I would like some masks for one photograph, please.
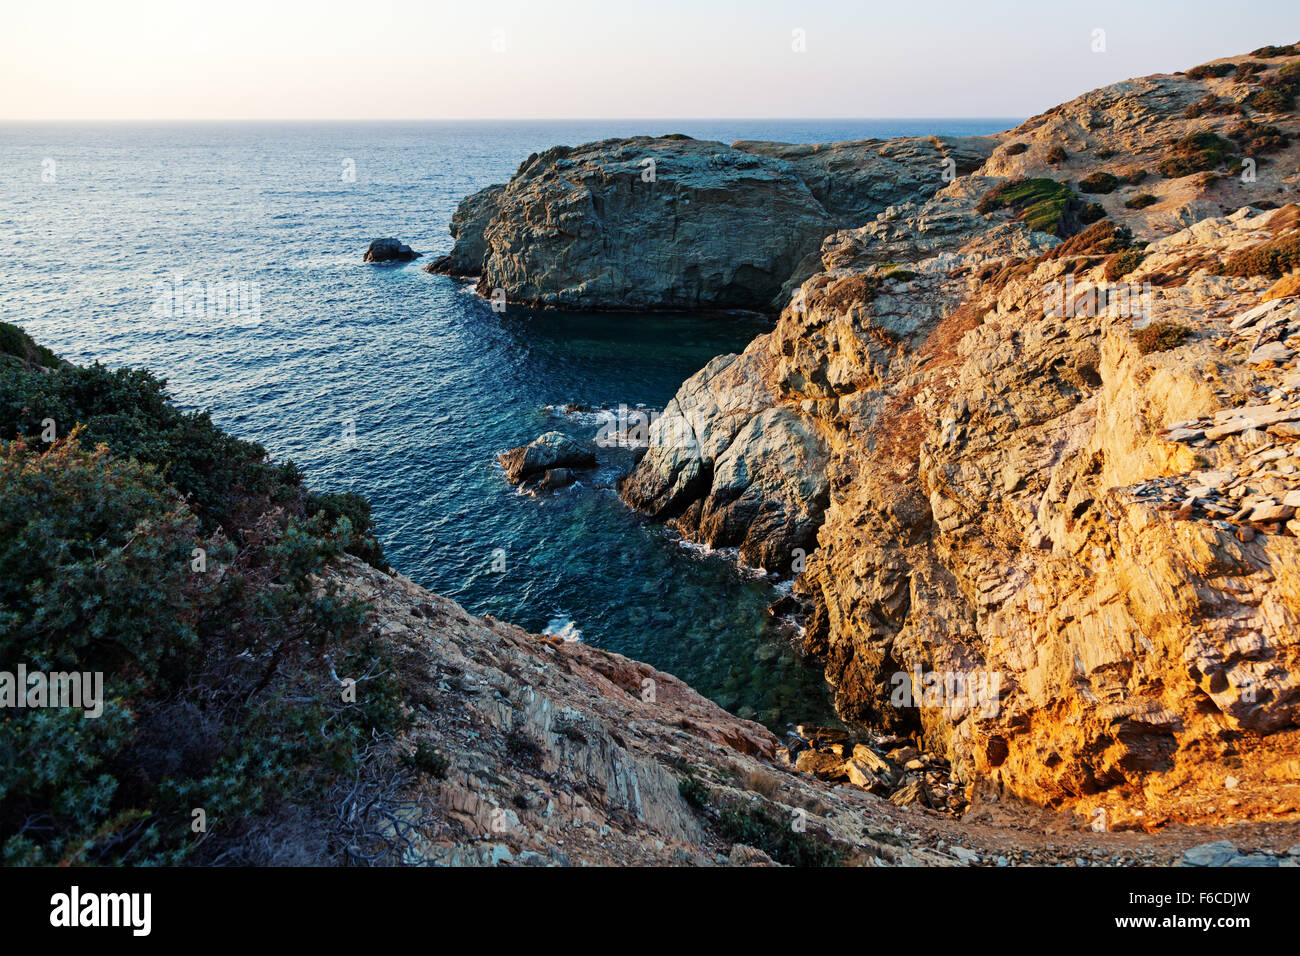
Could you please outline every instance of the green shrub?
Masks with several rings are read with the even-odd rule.
[[[18,361],[5,364],[36,365],[53,368],[61,364],[61,360],[49,349],[34,342],[24,330],[8,323],[0,322],[0,358],[16,359]]]
[[[1248,119],[1243,121],[1227,135],[1248,155],[1257,156],[1284,149],[1289,143],[1289,138],[1276,127],[1263,124]]]
[[[1146,355],[1154,352],[1170,350],[1179,346],[1191,335],[1191,329],[1174,323],[1157,322],[1133,333],[1140,353]]]
[[[1237,67],[1233,78],[1235,82],[1246,82],[1256,75],[1268,69],[1267,65],[1262,63],[1251,61],[1244,61]]]
[[[280,507],[305,518],[301,477],[292,463],[272,464],[262,446],[233,437],[215,426],[207,413],[182,412],[171,403],[165,381],[140,368],[111,370],[97,363],[86,367],[63,364],[50,375],[34,369],[0,368],[0,440],[24,436],[33,441],[41,437],[46,419],[52,419],[61,435],[80,423],[85,444],[106,443],[114,456],[153,465],[187,499],[205,534],[220,528],[231,541],[243,543],[249,530],[268,507]],[[351,523],[350,551],[383,569],[382,549],[373,537],[368,507],[327,501],[332,496],[317,496],[318,509],[347,515]]]
[[[679,793],[688,805],[698,810],[706,808],[709,804],[709,790],[707,786],[694,776],[689,776],[678,779],[678,787]]]
[[[1250,55],[1263,58],[1273,58],[1285,56],[1293,56],[1300,52],[1300,48],[1295,44],[1280,46],[1269,45],[1252,51]]]
[[[106,703],[99,719],[68,710],[26,709],[0,712],[0,856],[6,864],[107,863],[175,863],[220,844],[194,838],[190,810],[202,806],[215,830],[229,838],[255,816],[290,798],[299,808],[320,805],[335,775],[355,765],[371,737],[402,725],[402,693],[372,636],[359,633],[365,608],[322,583],[319,573],[353,541],[349,515],[361,512],[355,501],[333,500],[309,516],[292,466],[272,466],[258,447],[229,437],[202,416],[182,414],[167,402],[160,382],[145,373],[61,365],[49,372],[13,367],[0,369],[0,661],[34,670],[102,673]],[[343,702],[321,659],[327,652],[343,676],[369,675],[356,703]],[[47,415],[67,425],[52,444],[30,437]],[[202,471],[209,468],[231,483],[225,488]],[[327,527],[330,508],[341,516]]]
[[[1295,106],[1295,92],[1291,89],[1280,87],[1267,87],[1255,91],[1250,94],[1246,101],[1251,108],[1266,113],[1283,113],[1290,112]]]
[[[1200,172],[1215,169],[1228,163],[1232,156],[1233,144],[1215,134],[1207,131],[1200,131],[1186,136],[1171,143],[1165,157],[1156,168],[1165,178],[1178,178]]]
[[[1091,194],[1106,194],[1114,191],[1119,186],[1119,178],[1108,172],[1096,171],[1078,182],[1079,192]]]
[[[414,769],[430,775],[439,780],[445,779],[450,766],[450,760],[428,740],[422,739],[417,742],[415,751],[407,759],[408,765]]]
[[[787,866],[800,867],[822,867],[840,865],[843,853],[824,839],[813,833],[795,831],[788,820],[783,820],[760,808],[745,808],[727,807],[721,813],[719,830],[721,835],[727,842],[747,845],[761,850],[774,860]]]
[[[1127,208],[1138,210],[1148,207],[1155,204],[1159,201],[1157,197],[1148,193],[1143,193],[1130,198],[1125,204]]]

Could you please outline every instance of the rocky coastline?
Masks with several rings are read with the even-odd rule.
[[[965,785],[1126,828],[1295,820],[1300,813],[1300,328],[1298,49],[1276,46],[1174,74],[1138,78],[1088,93],[994,137],[868,141],[816,147],[644,137],[553,149],[527,159],[510,182],[467,197],[453,220],[454,250],[428,269],[477,279],[479,292],[519,304],[573,309],[748,308],[779,310],[776,326],[737,355],[719,356],[686,382],[651,429],[649,447],[620,490],[627,502],[700,542],[739,549],[745,561],[791,577],[808,608],[805,649],[823,661],[840,716],[863,733],[910,736]],[[870,757],[809,747],[837,759],[802,758],[831,779],[869,779]]]

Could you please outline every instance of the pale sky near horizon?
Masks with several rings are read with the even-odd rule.
[[[1018,117],[1031,115],[1095,87],[1134,76],[1173,71],[1262,46],[1300,41],[1300,4],[1296,0],[1031,2],[934,0],[930,3],[667,0],[638,4],[606,0],[408,2],[316,0],[118,0],[59,0],[51,4],[0,0],[0,120],[404,119]],[[1105,30],[1105,52],[1093,52],[1095,30]],[[796,53],[796,30],[803,31],[805,51]]]

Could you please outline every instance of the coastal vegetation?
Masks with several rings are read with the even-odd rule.
[[[6,864],[177,863],[187,859],[242,858],[236,848],[277,805],[322,806],[337,775],[353,772],[372,738],[402,723],[397,685],[361,628],[365,607],[319,582],[318,572],[346,550],[382,566],[366,503],[356,496],[312,494],[291,463],[273,464],[260,446],[229,436],[202,413],[182,412],[170,401],[163,381],[146,371],[66,364],[11,325],[0,330],[5,362],[0,377],[0,657],[51,673],[102,674],[105,706],[97,719],[60,707],[6,710],[0,722],[0,852]],[[373,678],[349,701],[333,675]]]

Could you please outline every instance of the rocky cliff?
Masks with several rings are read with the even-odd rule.
[[[825,236],[816,273],[802,278],[774,329],[737,355],[719,357],[685,383],[652,431],[650,450],[622,488],[627,500],[705,542],[739,547],[747,561],[793,575],[809,606],[807,648],[823,658],[841,715],[856,724],[921,733],[965,781],[989,780],[1003,792],[1148,829],[1167,821],[1292,818],[1300,805],[1300,569],[1295,509],[1300,503],[1300,400],[1297,223],[1299,50],[1284,47],[1106,87],[1049,111],[980,146],[952,181],[874,212],[870,191],[842,182],[843,166],[810,148],[736,144],[791,168],[828,218],[875,215]],[[560,261],[570,277],[557,286],[523,285],[538,302],[606,271],[601,243],[534,240],[535,223],[550,223],[545,191],[518,221],[497,213],[488,246],[545,260],[514,275],[540,277]],[[659,286],[650,280],[637,301],[655,305]],[[533,190],[525,169],[505,191]],[[484,278],[506,273],[489,251]]]
[[[861,224],[889,205],[928,198],[944,184],[944,172],[979,165],[992,149],[993,140],[975,137],[946,141],[935,138],[853,142],[810,147],[765,143],[722,144],[674,136],[608,140],[575,147],[558,147],[528,158],[507,185],[490,187],[463,200],[452,221],[453,251],[428,269],[452,275],[479,275],[479,291],[488,296],[500,288],[509,301],[554,307],[623,309],[778,308],[788,297],[792,280],[812,274],[823,237],[837,227]]]

